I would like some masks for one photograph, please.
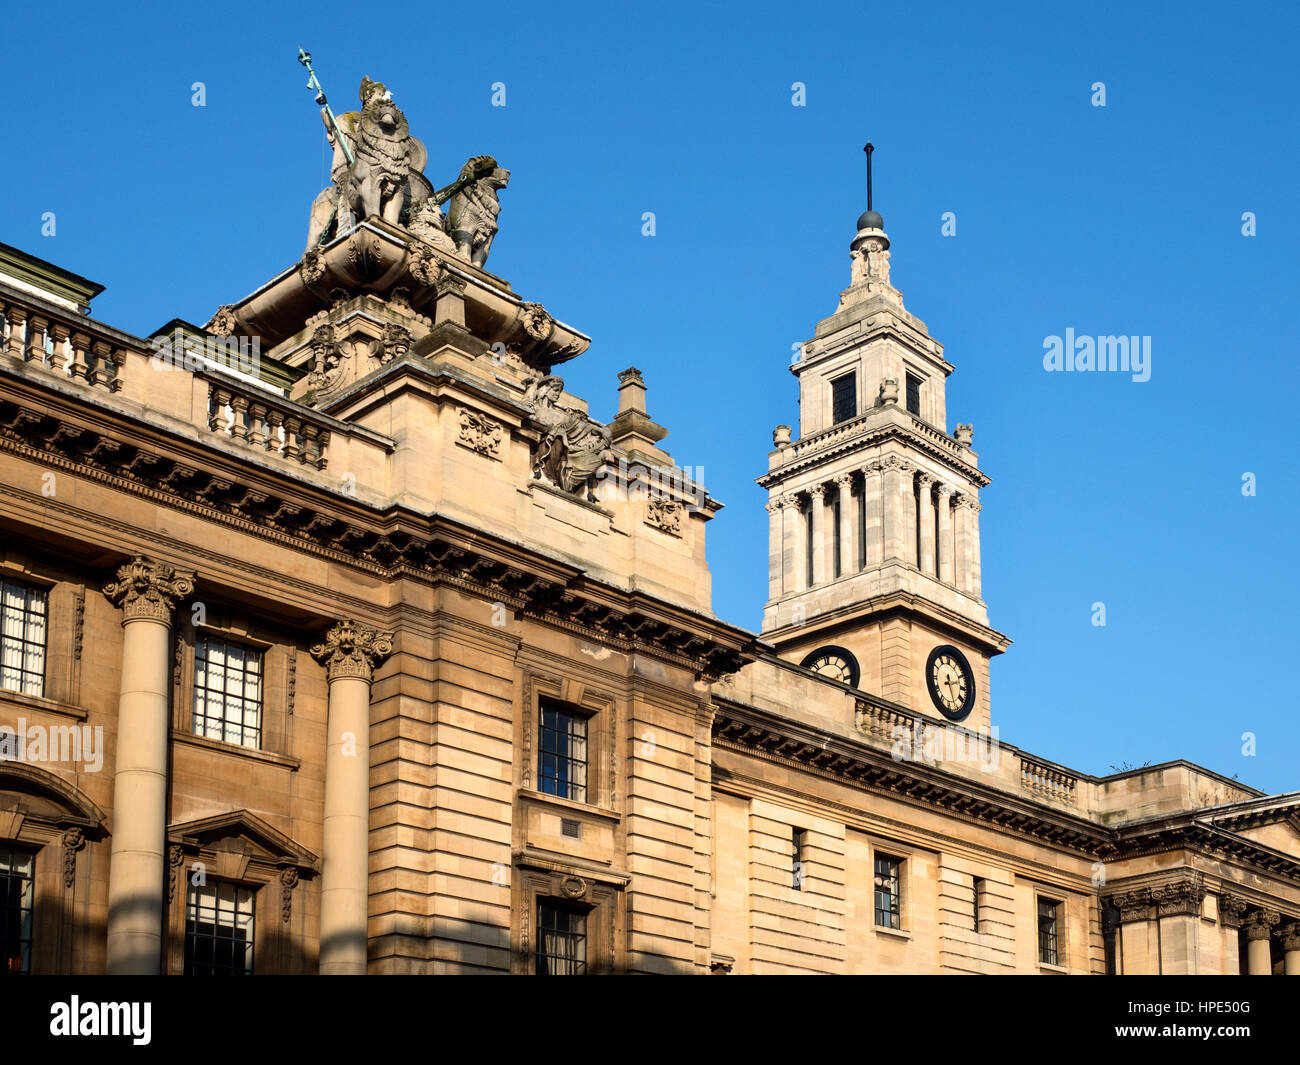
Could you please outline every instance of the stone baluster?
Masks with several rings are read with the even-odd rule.
[[[87,335],[80,333],[74,333],[71,338],[71,344],[73,351],[73,358],[70,373],[75,380],[88,381],[90,369],[88,356],[91,340]]]
[[[96,340],[91,343],[92,368],[89,375],[89,383],[93,386],[109,388],[112,377],[112,372],[110,366],[111,346],[103,340]]]
[[[322,642],[311,647],[311,654],[326,669],[329,690],[326,747],[320,939],[320,971],[322,975],[365,974],[367,961],[369,822],[370,805],[369,782],[369,727],[371,686],[375,667],[392,653],[392,635],[361,627],[353,620],[344,620],[332,627]]]
[[[46,331],[49,325],[49,319],[33,314],[28,318],[27,359],[43,365],[47,363],[46,338]]]
[[[50,334],[53,340],[54,350],[51,359],[51,366],[57,372],[66,375],[69,371],[72,361],[69,352],[69,340],[70,330],[68,326],[62,323],[55,322],[50,325]]]
[[[264,428],[267,412],[266,405],[252,401],[249,411],[249,420],[248,443],[255,447],[262,447],[266,439]]]
[[[194,575],[139,556],[119,568],[115,579],[105,584],[104,594],[122,610],[123,643],[116,745],[113,824],[109,872],[107,930],[107,968],[109,975],[159,974],[162,956],[165,870],[164,863],[168,787],[169,701],[172,679],[171,618],[176,603],[193,592]]]
[[[6,318],[9,324],[9,332],[7,340],[6,354],[19,361],[24,361],[27,334],[26,329],[27,312],[25,308],[10,304],[6,309]]]
[[[248,417],[249,399],[245,396],[235,394],[231,399],[230,404],[233,415],[230,431],[232,438],[241,443],[246,442],[248,438]]]
[[[284,420],[283,412],[272,408],[267,411],[267,434],[264,443],[266,450],[279,454],[283,452],[283,443],[281,432]]]
[[[211,399],[208,426],[211,431],[224,433],[228,432],[226,408],[231,402],[231,393],[225,389],[213,386],[210,392]]]
[[[298,417],[286,416],[284,423],[285,434],[283,452],[285,458],[291,460],[299,460],[301,452],[298,438],[302,428],[302,422]]]

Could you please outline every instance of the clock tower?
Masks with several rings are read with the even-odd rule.
[[[851,278],[833,315],[821,321],[790,369],[799,383],[799,430],[794,440],[788,426],[777,427],[767,473],[757,481],[769,492],[769,592],[761,633],[782,657],[922,713],[978,731],[989,729],[989,659],[1007,648],[1010,639],[990,627],[980,589],[979,491],[991,481],[979,468],[969,423],[948,432],[944,384],[954,369],[923,323],[904,308],[902,294],[890,281],[890,244],[881,215],[869,207],[859,218],[851,246]]]

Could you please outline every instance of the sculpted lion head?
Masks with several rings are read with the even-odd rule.
[[[495,158],[488,156],[477,156],[467,161],[460,171],[460,179],[471,179],[480,187],[485,186],[495,191],[507,187],[510,175],[509,171],[498,166]]]

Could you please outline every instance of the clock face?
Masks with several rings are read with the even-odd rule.
[[[817,649],[803,659],[801,666],[852,687],[857,687],[860,675],[859,666],[852,653],[841,647],[828,645]]]
[[[967,717],[974,705],[975,689],[974,676],[968,661],[960,650],[950,645],[940,645],[930,653],[926,668],[927,684],[933,703],[947,719],[954,721],[960,721]]]

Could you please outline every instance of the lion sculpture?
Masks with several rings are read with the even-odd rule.
[[[481,268],[485,266],[493,241],[498,229],[497,217],[501,209],[497,193],[508,185],[510,171],[498,166],[492,156],[479,156],[470,159],[461,169],[460,180],[471,179],[451,197],[447,217],[447,229],[455,244],[460,257]]]

